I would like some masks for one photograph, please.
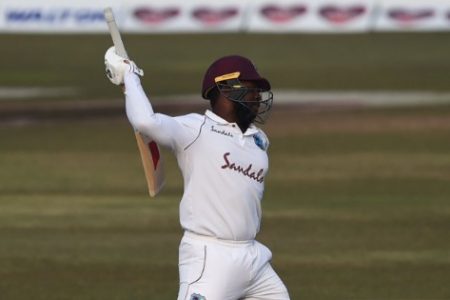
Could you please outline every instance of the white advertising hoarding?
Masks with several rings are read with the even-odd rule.
[[[256,1],[250,6],[248,25],[248,30],[255,32],[362,32],[367,31],[371,23],[371,18],[374,2],[370,0],[350,0],[326,1],[322,0],[310,1],[296,1],[290,0],[274,1]]]
[[[103,8],[107,5],[109,1],[89,1],[85,0],[73,1],[62,0],[50,1],[37,1],[23,0],[19,1],[3,0],[0,4],[1,19],[0,24],[3,32],[36,32],[40,33],[51,32],[105,32],[107,29],[103,16]],[[119,10],[118,6],[115,10]]]
[[[165,33],[240,32],[244,31],[277,33],[281,32],[328,33],[344,33],[378,31],[450,31],[450,0],[233,0],[221,1],[197,0],[85,0],[0,0],[0,32],[21,33],[88,33],[107,32],[102,10],[109,5],[113,8],[119,26],[123,32],[142,33]]]
[[[241,30],[244,19],[245,5],[242,1],[236,0],[230,0],[222,2],[198,1],[187,1],[183,2],[179,1],[128,1],[124,23],[124,30],[131,32],[214,32],[218,31],[225,32],[235,32]]]

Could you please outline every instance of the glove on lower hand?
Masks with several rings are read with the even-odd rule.
[[[126,72],[131,72],[141,76],[145,75],[142,69],[138,68],[134,62],[128,59],[122,57],[116,54],[115,47],[113,46],[106,51],[105,55],[105,59],[106,75],[111,82],[116,85],[122,85],[124,82],[124,76]]]

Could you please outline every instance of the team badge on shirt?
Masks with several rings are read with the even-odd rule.
[[[195,293],[193,295],[192,293],[190,300],[205,300],[207,299],[203,296],[199,294]]]
[[[259,133],[258,133],[254,135],[253,136],[255,144],[256,144],[261,150],[266,151],[268,146],[268,143],[264,136]]]

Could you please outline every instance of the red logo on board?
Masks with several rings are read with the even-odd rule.
[[[294,5],[287,7],[282,7],[274,5],[270,5],[263,7],[260,12],[263,16],[273,22],[280,23],[288,22],[305,14],[307,10],[306,6],[300,5]]]
[[[392,9],[388,11],[388,14],[389,18],[393,19],[400,22],[412,22],[427,19],[433,17],[435,13],[433,9],[418,9],[414,10],[410,9],[405,9],[400,8],[396,9]]]
[[[346,7],[330,6],[325,6],[320,9],[319,12],[320,15],[327,20],[333,23],[340,24],[346,23],[353,20],[358,17],[362,15],[367,11],[366,7],[358,5],[354,6]]]
[[[238,15],[239,11],[237,8],[230,7],[230,8],[217,9],[209,8],[200,8],[196,9],[192,12],[192,16],[196,19],[204,23],[209,24],[216,24],[230,19]]]
[[[133,15],[139,20],[144,23],[155,24],[161,23],[168,20],[178,16],[179,14],[180,16],[180,10],[177,8],[170,8],[156,9],[152,8],[142,7],[143,8],[138,8],[134,10]]]

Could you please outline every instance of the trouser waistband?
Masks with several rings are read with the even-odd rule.
[[[221,239],[216,237],[210,236],[202,235],[189,231],[185,231],[184,233],[184,237],[185,237],[196,240],[213,242],[215,243],[219,243],[230,246],[234,245],[238,246],[239,245],[251,245],[256,241],[254,240],[245,240],[241,241],[231,240]]]

